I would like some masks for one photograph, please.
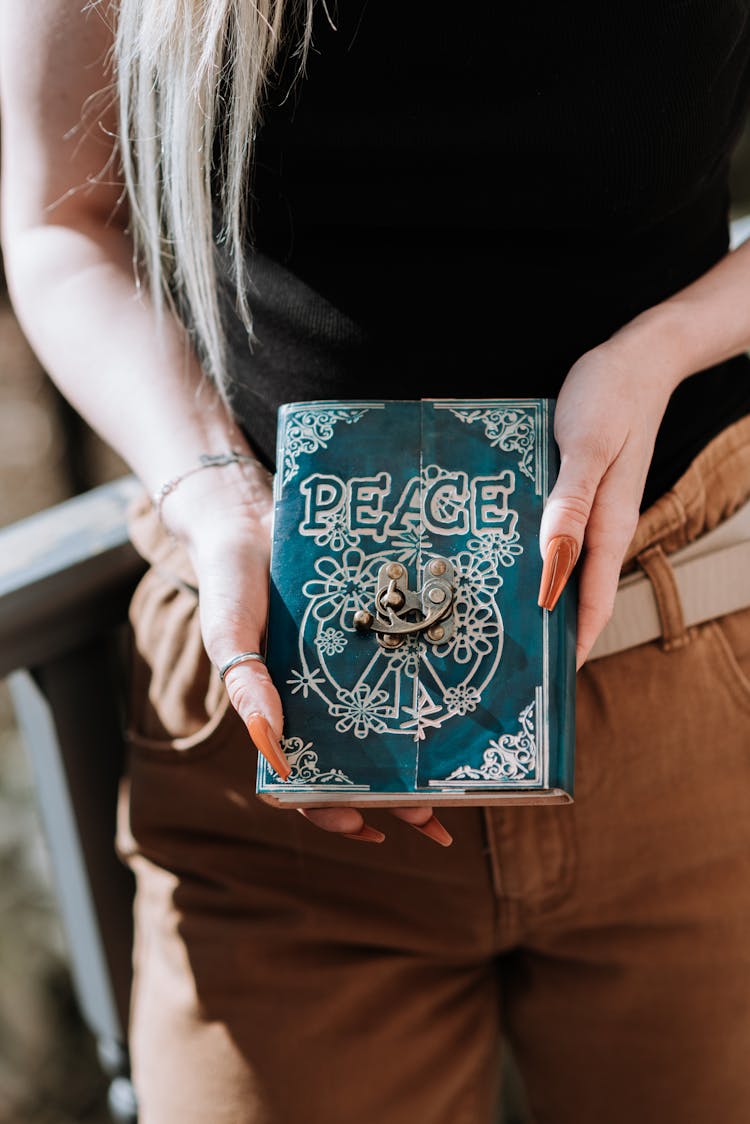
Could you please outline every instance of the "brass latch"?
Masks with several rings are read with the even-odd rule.
[[[396,561],[384,562],[379,569],[374,612],[362,609],[354,614],[354,625],[361,632],[374,631],[380,644],[385,648],[392,649],[399,647],[407,636],[419,633],[434,644],[442,643],[453,635],[455,624],[452,613],[454,596],[454,569],[449,560],[434,556],[423,569],[421,591],[411,591],[408,585],[408,574],[405,566]]]

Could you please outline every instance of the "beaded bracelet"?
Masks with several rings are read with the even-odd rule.
[[[198,459],[198,463],[181,474],[171,478],[161,485],[159,489],[152,494],[151,502],[157,514],[161,519],[162,506],[166,497],[173,492],[182,481],[205,468],[222,467],[237,463],[248,463],[258,465],[256,458],[241,453],[235,450],[217,454],[201,454]]]

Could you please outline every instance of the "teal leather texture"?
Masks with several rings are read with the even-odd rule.
[[[283,747],[293,771],[285,782],[260,758],[256,792],[267,801],[290,805],[430,803],[440,804],[569,801],[574,792],[576,581],[567,588],[551,613],[537,606],[542,564],[539,548],[540,518],[560,463],[552,431],[554,399],[427,399],[404,401],[355,400],[289,403],[280,408],[266,661],[284,707]]]

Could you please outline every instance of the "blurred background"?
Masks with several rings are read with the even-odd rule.
[[[32,778],[5,684],[0,681],[0,1124],[110,1124],[106,1104],[107,1082],[97,1060],[94,1042],[82,1021],[72,986],[64,935],[59,922],[46,845],[38,817]],[[125,464],[78,417],[56,391],[26,343],[9,304],[0,262],[0,527],[128,472]],[[732,173],[733,219],[750,214],[750,129],[737,146]]]

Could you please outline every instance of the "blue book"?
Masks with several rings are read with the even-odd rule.
[[[294,402],[280,407],[266,661],[284,707],[283,747],[293,770],[286,782],[260,757],[256,791],[263,800],[285,806],[429,804],[566,803],[573,799],[575,712],[575,579],[550,613],[537,605],[542,565],[538,535],[543,506],[558,471],[559,455],[552,431],[554,399],[425,399]]]

